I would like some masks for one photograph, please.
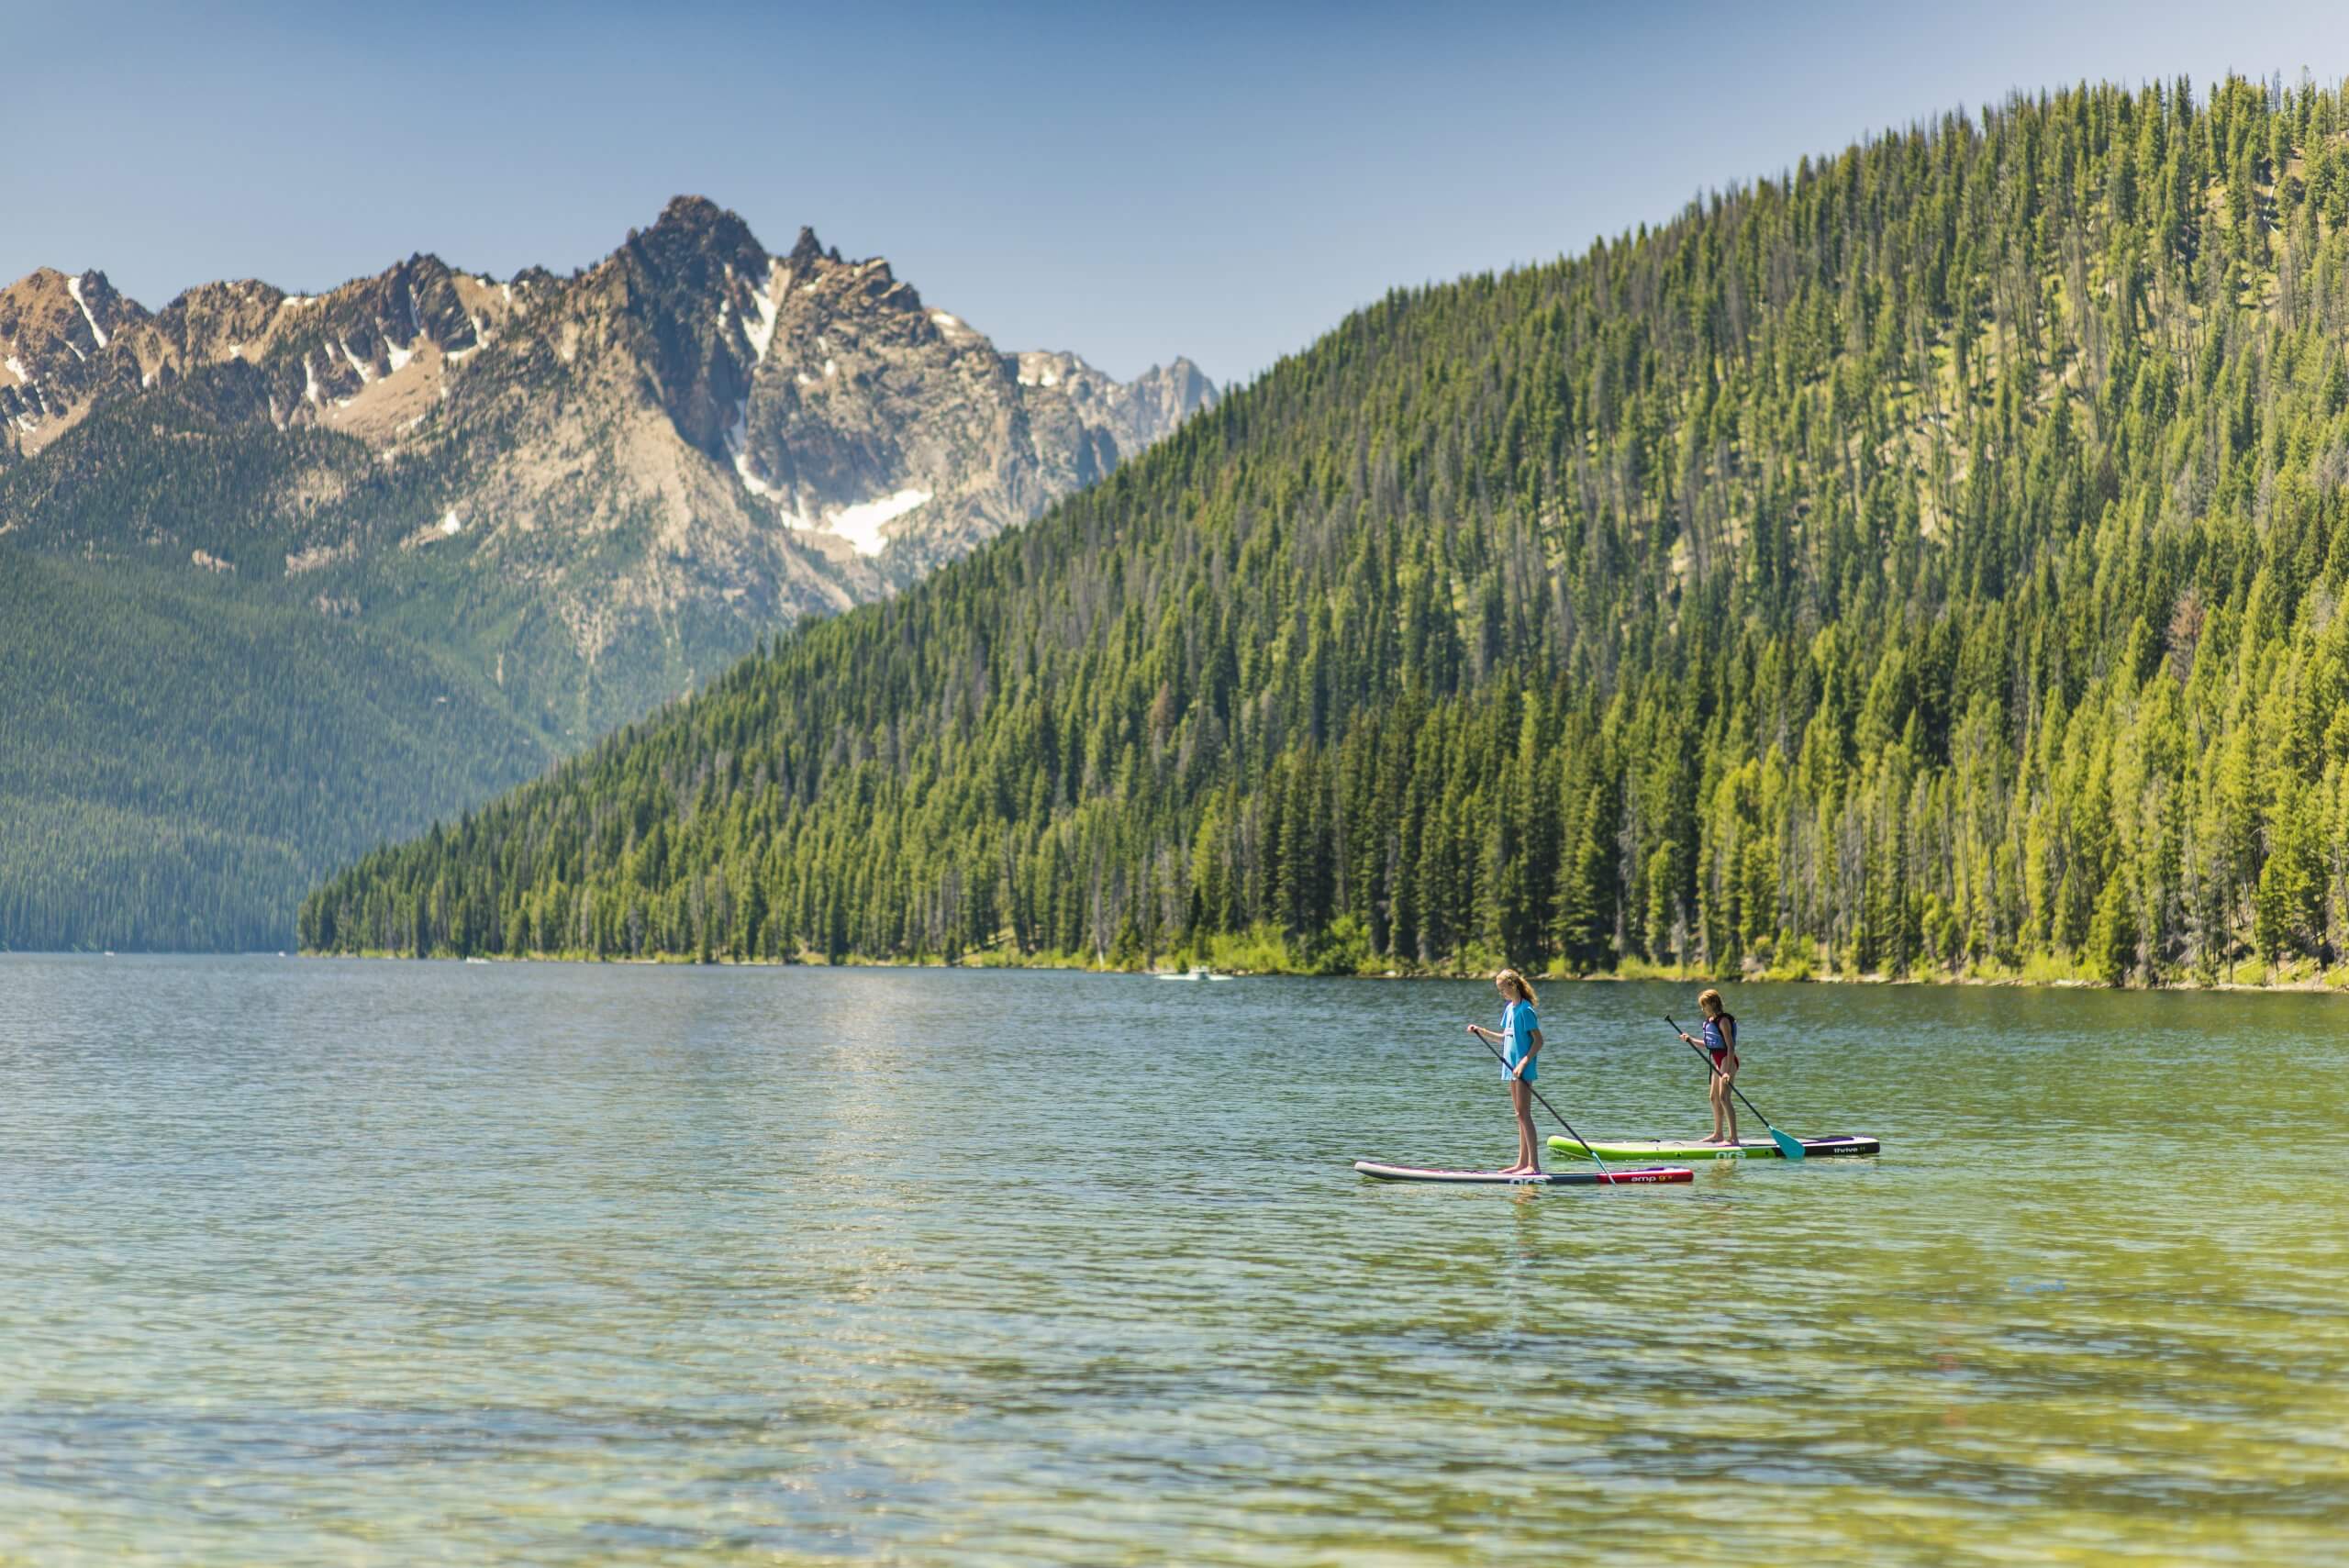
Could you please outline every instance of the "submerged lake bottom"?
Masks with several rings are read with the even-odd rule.
[[[2342,1561],[2349,1530],[2349,1204],[2343,998],[1888,987],[1737,987],[1747,1094],[1787,1131],[1876,1135],[1876,1159],[1704,1162],[1683,1186],[1469,1189],[1364,1181],[1353,1160],[1490,1169],[1515,1149],[1499,1069],[1461,1026],[1498,1021],[1488,984],[1281,979],[1205,984],[1056,973],[680,968],[0,956],[0,1562],[1562,1563],[1756,1559],[1930,1563]],[[1544,988],[1542,1090],[1594,1139],[1698,1136],[1709,1129],[1703,1068],[1660,1022],[1694,987],[1616,984]]]

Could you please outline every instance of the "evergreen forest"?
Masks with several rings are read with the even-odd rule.
[[[1673,219],[1549,264],[1390,294],[1101,484],[889,601],[787,632],[705,689],[465,817],[358,860],[302,906],[302,943],[323,951],[767,960],[1216,963],[1325,972],[1447,972],[1508,962],[1552,973],[2085,976],[2118,984],[2315,979],[2343,962],[2349,919],[2349,101],[2341,90],[2243,80],[2066,89],[1921,124],[1696,201]]]
[[[415,642],[239,586],[234,577],[16,549],[0,538],[0,948],[249,951],[289,948],[301,895],[320,877],[381,841],[389,825],[428,826],[435,802],[484,798],[542,770],[557,751],[478,677]]]

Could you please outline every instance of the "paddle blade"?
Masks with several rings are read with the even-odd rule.
[[[1800,1161],[1806,1157],[1806,1151],[1800,1140],[1792,1135],[1773,1128],[1768,1128],[1769,1135],[1787,1160]]]

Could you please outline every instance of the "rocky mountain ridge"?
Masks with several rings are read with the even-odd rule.
[[[788,254],[769,255],[740,218],[700,197],[682,197],[602,261],[568,279],[535,268],[506,280],[465,272],[424,254],[320,295],[291,295],[254,280],[202,284],[151,314],[93,272],[73,278],[44,268],[0,293],[0,469],[19,466],[69,440],[85,419],[156,392],[197,405],[238,431],[327,431],[355,438],[387,465],[421,462],[449,470],[439,510],[417,517],[415,534],[607,529],[629,512],[648,512],[666,553],[707,566],[706,585],[723,595],[738,571],[795,584],[783,611],[870,598],[1090,482],[1214,399],[1213,385],[1185,359],[1122,385],[1070,354],[1004,353],[956,315],[931,308],[879,258],[851,262],[804,228]],[[309,510],[335,497],[305,492]],[[283,495],[254,498],[283,512]]]
[[[203,284],[150,312],[95,272],[36,272],[0,290],[0,947],[284,945],[301,886],[351,853],[456,814],[702,683],[799,618],[879,598],[1108,472],[1214,399],[1215,389],[1185,360],[1121,384],[1070,354],[1004,352],[960,316],[931,306],[882,259],[848,260],[804,229],[787,252],[769,253],[738,216],[684,196],[599,261],[566,277],[538,268],[498,279],[423,254],[315,295],[247,280]]]

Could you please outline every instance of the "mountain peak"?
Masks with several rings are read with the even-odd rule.
[[[641,230],[632,229],[621,252],[658,293],[682,289],[696,295],[707,293],[723,268],[748,276],[765,267],[767,256],[746,223],[738,215],[701,196],[686,195],[672,199],[652,227]]]
[[[629,248],[653,258],[665,267],[674,268],[690,257],[716,258],[747,268],[763,263],[765,253],[741,217],[702,195],[682,195],[671,199],[651,228],[630,232]]]
[[[52,298],[68,302],[78,297],[93,297],[110,300],[118,297],[102,271],[93,270],[72,274],[50,266],[39,266],[0,291],[0,295],[19,301]]]
[[[811,264],[824,259],[826,252],[811,226],[802,226],[788,260],[795,267]]]
[[[733,217],[732,214],[706,196],[682,194],[673,197],[662,210],[654,227],[709,228]]]
[[[54,438],[83,412],[92,397],[123,373],[120,363],[106,352],[120,332],[150,319],[144,308],[117,293],[103,272],[94,269],[74,274],[42,266],[0,291],[0,422],[13,427],[8,447],[20,453]]]

